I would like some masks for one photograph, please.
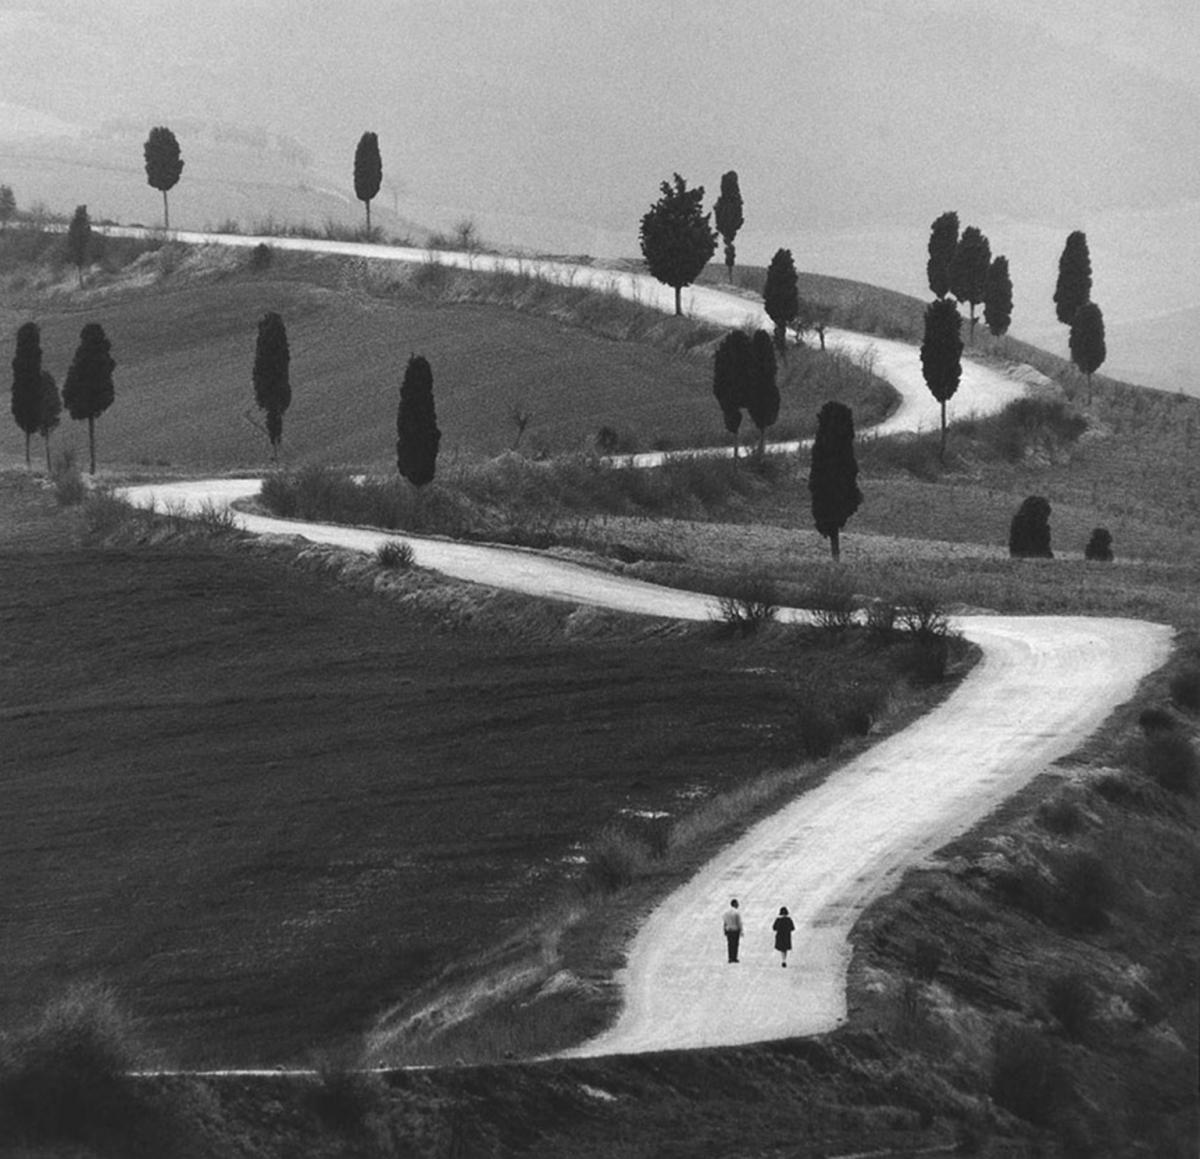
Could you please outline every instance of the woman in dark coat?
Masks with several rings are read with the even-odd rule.
[[[788,913],[787,906],[780,907],[779,915],[775,920],[772,927],[775,933],[775,949],[781,953],[782,957],[781,965],[786,968],[787,964],[787,956],[792,947],[792,934],[795,928],[794,923]]]

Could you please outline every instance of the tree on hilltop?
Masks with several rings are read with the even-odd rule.
[[[178,182],[184,167],[179,144],[174,134],[169,128],[159,126],[151,129],[143,148],[146,175],[148,184],[162,193],[164,209],[164,230],[170,230],[168,193]]]
[[[714,204],[713,211],[716,227],[724,242],[724,259],[728,274],[728,279],[732,284],[735,259],[734,239],[744,222],[742,197],[740,191],[737,172],[732,170],[722,175],[720,195]]]
[[[364,203],[366,214],[366,229],[369,235],[371,229],[370,204],[380,190],[382,179],[382,166],[377,134],[373,132],[363,132],[355,151],[353,176],[356,198]]]
[[[6,229],[8,224],[16,217],[17,207],[15,196],[11,187],[7,185],[0,185],[0,230]]]
[[[112,377],[116,364],[111,355],[111,346],[101,325],[93,322],[85,325],[81,330],[80,341],[63,384],[62,401],[73,420],[88,422],[90,462],[90,474],[94,475],[96,467],[94,429],[95,421],[114,402],[115,390]]]
[[[715,252],[718,236],[709,223],[710,214],[702,214],[703,186],[690,191],[679,174],[674,174],[674,185],[663,181],[660,186],[662,196],[642,218],[639,235],[642,253],[650,273],[657,280],[673,288],[675,292],[675,315],[682,316],[681,292],[683,287],[693,283]]]
[[[267,311],[259,321],[252,375],[256,405],[265,412],[268,436],[272,453],[272,460],[277,462],[283,427],[283,417],[291,403],[291,387],[289,374],[290,354],[286,328],[280,314]]]
[[[1089,301],[1080,306],[1073,318],[1070,329],[1069,344],[1072,361],[1086,377],[1088,390],[1088,404],[1092,403],[1092,375],[1104,363],[1106,356],[1105,328],[1102,311],[1096,303]]]
[[[397,465],[399,473],[417,488],[431,483],[435,475],[437,456],[440,444],[440,431],[437,424],[433,392],[433,377],[429,362],[422,356],[413,354],[409,359],[400,391],[397,419]]]
[[[25,436],[25,455],[27,468],[31,465],[30,442],[32,435],[38,431],[41,405],[42,350],[40,344],[40,330],[37,324],[31,321],[23,324],[18,328],[12,367],[13,372],[11,400],[11,407],[14,420]]]
[[[930,288],[935,297],[942,298],[950,291],[950,267],[958,244],[959,230],[959,220],[955,211],[946,211],[932,223],[928,248],[927,277]]]
[[[827,401],[818,413],[818,426],[811,453],[811,463],[808,484],[815,527],[822,536],[829,539],[832,557],[836,563],[840,558],[840,534],[847,521],[859,508],[863,497],[857,483],[858,469],[853,449],[854,431],[853,416],[850,408],[838,402]]]
[[[1057,319],[1070,327],[1079,308],[1090,300],[1092,285],[1092,271],[1086,233],[1077,230],[1069,234],[1060,258],[1058,275],[1054,297]]]
[[[43,369],[41,373],[41,385],[39,401],[38,430],[44,441],[47,473],[51,474],[52,468],[49,438],[51,432],[59,425],[63,404],[53,375],[48,371]]]
[[[950,266],[950,291],[959,302],[966,302],[970,305],[969,324],[969,333],[973,336],[976,319],[975,312],[977,304],[984,302],[991,259],[990,246],[987,238],[977,227],[969,226],[964,229],[956,247]]]
[[[960,334],[962,318],[953,299],[943,298],[931,302],[925,312],[923,341],[920,353],[923,375],[929,390],[941,406],[941,435],[940,458],[944,462],[946,439],[946,404],[958,389],[961,376],[961,356],[963,344]]]
[[[984,302],[984,319],[992,335],[998,337],[1006,333],[1010,326],[1013,305],[1012,286],[1007,257],[1001,254],[993,260],[988,271]]]
[[[90,253],[92,234],[90,220],[86,205],[78,205],[69,225],[66,240],[67,252],[72,263],[76,265],[79,284],[82,288],[83,282],[82,270]]]
[[[791,250],[781,248],[773,255],[767,271],[763,292],[764,310],[773,323],[776,346],[782,352],[786,352],[786,328],[795,321],[799,313],[798,277]]]

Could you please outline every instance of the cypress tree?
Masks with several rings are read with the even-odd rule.
[[[732,170],[722,175],[720,195],[714,205],[714,215],[716,227],[724,242],[724,259],[728,274],[728,279],[732,284],[735,259],[734,239],[744,222],[742,197],[740,191],[737,172]]]
[[[675,315],[682,315],[681,292],[683,286],[692,284],[715,252],[718,236],[709,223],[710,214],[702,214],[703,186],[690,191],[679,174],[674,174],[674,185],[664,182],[660,184],[661,197],[642,218],[639,233],[641,250],[652,277],[675,290]]]
[[[771,336],[764,330],[756,330],[751,342],[751,369],[750,388],[747,399],[747,411],[759,432],[758,452],[761,456],[765,451],[766,430],[775,423],[778,417],[781,402],[777,382],[777,370],[774,346]]]
[[[71,261],[76,265],[80,287],[83,285],[82,270],[89,253],[91,241],[91,227],[86,205],[78,205],[68,228],[66,241],[67,251]]]
[[[1102,311],[1096,303],[1088,301],[1078,308],[1071,323],[1069,345],[1072,361],[1087,378],[1089,406],[1092,401],[1092,375],[1102,365],[1106,358],[1105,328]]]
[[[1085,232],[1076,230],[1068,235],[1059,263],[1059,269],[1054,298],[1057,319],[1070,327],[1079,308],[1090,300],[1092,284],[1092,272],[1088,245]]]
[[[977,304],[984,301],[991,258],[989,241],[977,227],[967,226],[956,247],[950,267],[950,290],[959,302],[967,302],[970,306],[969,325],[972,336],[976,322],[975,311]]]
[[[89,322],[82,328],[79,343],[63,384],[62,400],[72,419],[79,421],[86,419],[88,423],[90,462],[90,473],[94,476],[96,467],[94,430],[95,420],[114,402],[115,392],[112,375],[116,365],[112,357],[110,344],[101,325]]]
[[[0,185],[0,230],[6,229],[9,222],[15,218],[17,211],[17,206],[15,196],[11,187],[7,185]]]
[[[840,534],[847,521],[860,507],[862,496],[857,484],[858,469],[853,449],[854,429],[852,411],[843,404],[828,400],[818,413],[818,429],[812,446],[810,471],[808,483],[815,526],[822,536],[829,539],[832,557],[836,561],[840,560]]]
[[[940,299],[950,291],[950,267],[958,244],[959,230],[959,220],[955,211],[946,211],[932,223],[928,248],[927,277],[932,293]]]
[[[930,303],[925,312],[924,338],[920,353],[923,375],[929,389],[941,406],[941,436],[940,457],[943,462],[946,442],[946,402],[956,393],[961,377],[961,356],[963,345],[960,335],[962,320],[955,301],[943,297]]]
[[[993,260],[989,268],[984,303],[984,320],[993,336],[999,337],[1006,333],[1010,326],[1013,305],[1012,286],[1007,257],[1000,255]]]
[[[17,332],[14,356],[12,360],[12,384],[11,407],[14,420],[25,436],[25,454],[27,467],[31,466],[30,443],[32,435],[37,432],[41,408],[42,351],[40,344],[40,329],[35,322],[26,322],[20,326]]]
[[[791,250],[781,248],[773,255],[767,271],[763,292],[764,309],[774,326],[775,343],[781,352],[786,350],[786,328],[798,317],[800,306],[798,291],[798,277]]]
[[[43,437],[45,449],[47,474],[52,472],[49,438],[51,431],[59,425],[62,408],[62,401],[54,377],[49,371],[43,370],[41,376],[40,404],[38,422],[38,433]]]
[[[291,388],[289,375],[290,353],[285,324],[278,313],[268,311],[259,321],[252,375],[256,404],[265,414],[273,461],[278,461],[278,452],[282,437],[283,417],[291,403]]]
[[[168,128],[160,126],[151,129],[143,148],[145,168],[148,184],[162,193],[164,209],[164,229],[169,230],[169,212],[168,193],[177,183],[184,167],[178,142],[173,132]]]
[[[358,143],[355,153],[353,178],[356,198],[364,202],[366,213],[366,227],[368,234],[371,230],[370,207],[371,200],[378,194],[382,179],[382,167],[377,135],[373,132],[364,132]]]
[[[412,355],[408,361],[400,391],[397,419],[397,465],[399,473],[415,486],[419,488],[431,482],[435,476],[436,460],[440,443],[440,431],[437,425],[433,391],[433,379],[430,363],[421,355]]]
[[[713,367],[713,391],[722,413],[725,428],[732,437],[734,462],[738,460],[739,446],[738,434],[743,418],[742,410],[747,404],[747,387],[753,355],[751,341],[743,330],[731,330],[721,341],[714,352]]]

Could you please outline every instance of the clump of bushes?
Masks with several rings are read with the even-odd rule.
[[[401,540],[389,539],[379,544],[375,552],[375,559],[379,566],[387,570],[404,571],[410,570],[414,563],[414,554],[411,545]]]
[[[981,423],[983,433],[988,437],[1002,457],[1011,462],[1018,462],[1030,451],[1040,450],[1051,456],[1059,447],[1076,442],[1087,428],[1086,418],[1060,399],[1035,398],[1026,396],[1011,402],[998,414]]]
[[[1093,529],[1085,550],[1085,558],[1090,561],[1105,562],[1111,562],[1114,558],[1112,548],[1112,535],[1106,528],[1098,527]]]
[[[813,583],[806,590],[803,599],[804,605],[812,611],[819,627],[831,632],[843,633],[853,625],[857,603],[849,581],[840,569],[832,568],[821,572]]]
[[[644,873],[652,855],[649,845],[644,839],[621,826],[611,826],[605,829],[586,852],[581,885],[584,892],[610,895],[625,887]]]
[[[730,591],[718,598],[718,616],[723,623],[745,635],[753,634],[776,618],[779,607],[779,598],[776,583],[763,571],[750,571],[744,573],[734,581]]]
[[[1009,542],[1010,557],[1019,558],[1053,558],[1049,520],[1052,505],[1042,496],[1029,496],[1021,504],[1010,525]]]
[[[1033,1029],[1021,1026],[1004,1028],[998,1035],[994,1045],[989,1090],[996,1103],[1028,1122],[1046,1126],[1055,1120],[1070,1096],[1069,1080],[1051,1043]]]
[[[1182,709],[1193,712],[1200,710],[1200,667],[1188,667],[1172,675],[1169,684],[1169,693],[1174,704]]]
[[[1053,976],[1046,985],[1045,1000],[1048,1012],[1070,1038],[1079,1041],[1085,1037],[1096,1012],[1097,1004],[1096,995],[1084,976],[1075,970]]]
[[[1188,738],[1181,732],[1172,729],[1149,731],[1143,740],[1141,762],[1142,771],[1164,789],[1172,793],[1190,797],[1195,795],[1200,777],[1200,759]]]
[[[87,493],[87,488],[82,475],[76,464],[73,452],[69,450],[61,455],[55,464],[52,476],[52,482],[56,500],[59,506],[75,506],[81,504]]]

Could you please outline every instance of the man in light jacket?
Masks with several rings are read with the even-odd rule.
[[[731,900],[729,910],[724,914],[723,921],[724,932],[727,943],[729,963],[737,963],[740,938],[742,934],[742,919],[737,898]]]

